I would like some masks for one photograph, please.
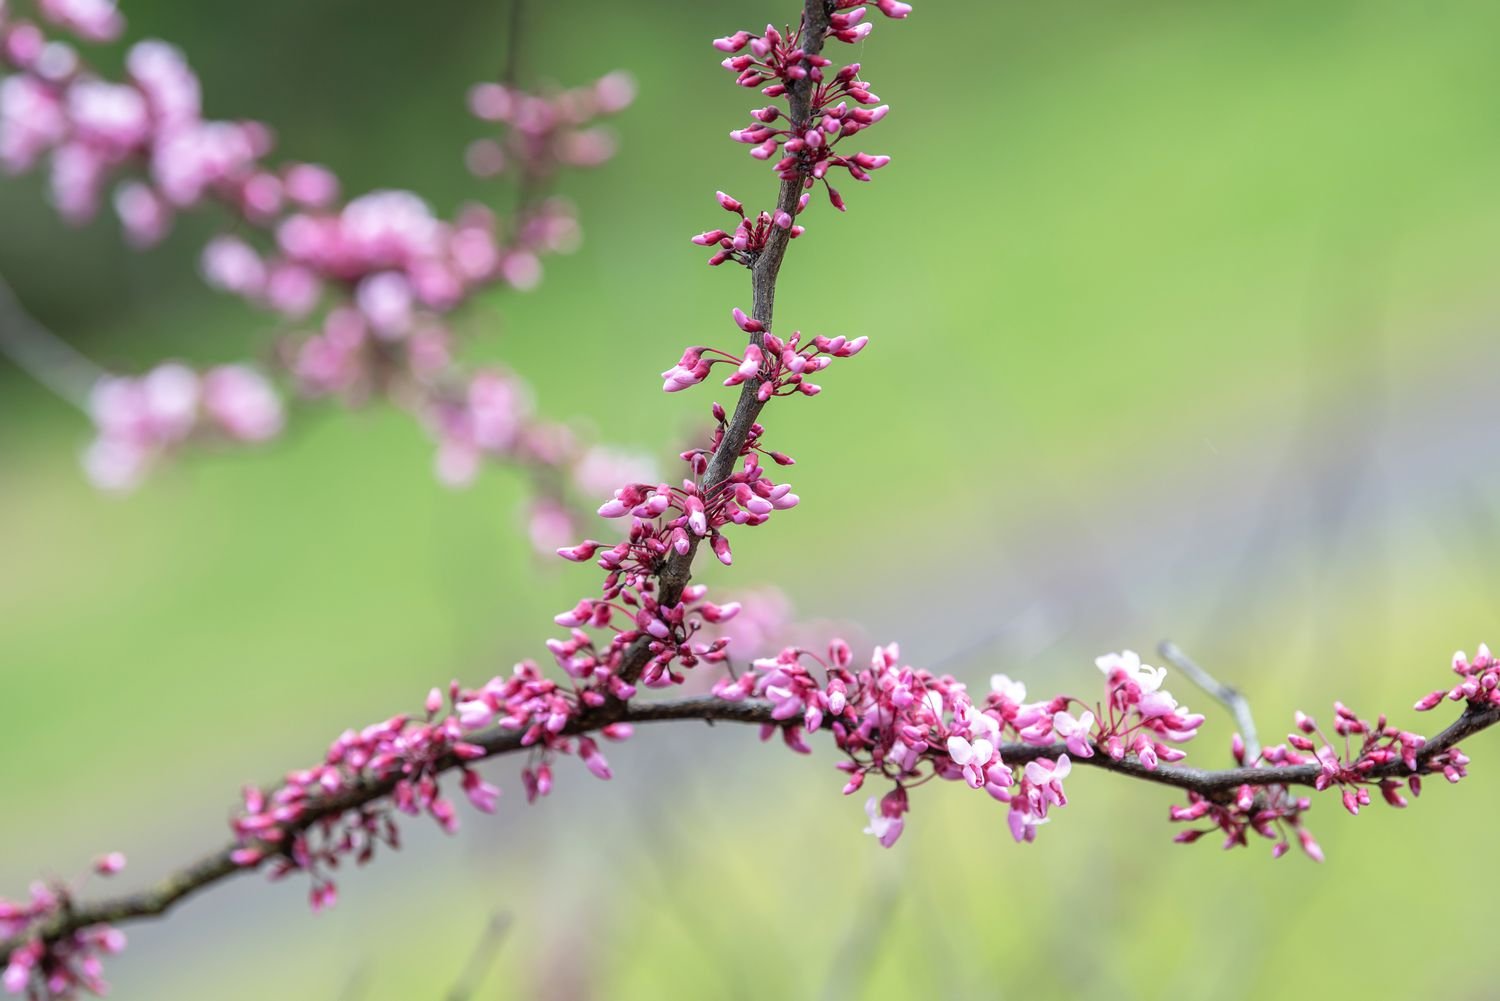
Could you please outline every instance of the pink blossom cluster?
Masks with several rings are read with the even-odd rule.
[[[150,246],[167,234],[176,213],[212,198],[253,219],[267,219],[275,213],[283,197],[284,180],[256,162],[271,149],[270,131],[257,123],[212,121],[202,118],[200,85],[179,50],[155,39],[134,44],[126,55],[126,80],[114,83],[91,71],[68,41],[51,38],[35,23],[0,10],[0,67],[13,71],[0,80],[0,166],[14,175],[47,163],[51,198],[65,221],[83,223],[96,215],[107,188],[114,184],[114,204],[132,246]],[[72,0],[38,4],[38,13],[55,25],[91,41],[118,36],[124,24],[113,4]]]
[[[94,925],[57,938],[43,934],[48,923],[68,912],[76,887],[33,883],[28,900],[21,902],[0,899],[0,939],[26,938],[25,944],[11,952],[0,978],[0,987],[9,995],[24,995],[31,999],[74,998],[79,990],[103,995],[109,987],[102,979],[102,958],[122,952],[127,941],[124,932],[107,924]],[[111,853],[95,861],[94,872],[108,877],[124,869],[125,859],[120,853]]]
[[[246,786],[242,810],[230,823],[240,846],[230,856],[235,864],[251,868],[268,861],[272,880],[299,872],[311,876],[310,903],[315,911],[336,903],[337,889],[332,873],[346,857],[362,865],[372,860],[379,845],[400,848],[398,815],[426,816],[450,834],[460,826],[453,802],[443,794],[440,773],[456,767],[462,792],[477,810],[493,813],[501,790],[483,779],[471,764],[490,752],[467,738],[475,731],[494,727],[518,733],[521,746],[533,748],[533,760],[523,775],[530,800],[551,790],[551,758],[557,754],[577,754],[591,772],[607,780],[610,770],[593,737],[563,735],[583,704],[575,692],[543,676],[533,662],[522,662],[507,676],[498,676],[473,691],[452,683],[446,695],[434,687],[428,694],[422,717],[399,715],[357,730],[347,730],[334,740],[319,766],[290,772],[282,784],[269,791]],[[615,723],[598,731],[605,739],[622,740],[631,735],[629,726]],[[386,794],[377,800],[361,795],[374,789]]]
[[[635,85],[630,75],[616,71],[589,85],[549,95],[531,94],[503,83],[491,82],[476,85],[469,93],[469,108],[479,120],[506,126],[501,137],[478,139],[469,147],[467,158],[471,171],[479,176],[493,176],[512,171],[531,183],[545,181],[563,168],[593,168],[609,160],[616,150],[613,134],[594,124],[597,119],[623,111],[635,98]]]
[[[1063,784],[1077,761],[1102,757],[1149,771],[1185,756],[1177,745],[1191,739],[1204,719],[1183,709],[1162,686],[1166,670],[1145,665],[1130,650],[1097,658],[1108,684],[1105,702],[1090,711],[1069,695],[1029,703],[1024,684],[996,674],[984,700],[977,703],[957,680],[901,664],[896,645],[877,648],[868,669],[853,672],[848,644],[834,639],[825,659],[801,648],[788,648],[714,684],[714,695],[733,703],[756,697],[770,702],[772,722],[763,728],[763,738],[779,730],[790,748],[807,753],[806,732],[827,729],[848,758],[837,766],[849,776],[843,792],[853,794],[873,775],[893,784],[890,793],[867,800],[868,832],[888,848],[901,836],[910,806],[908,791],[935,778],[962,782],[1008,805],[1010,830],[1017,841],[1032,841],[1052,808],[1068,804]],[[1287,853],[1293,836],[1312,859],[1322,861],[1322,850],[1302,820],[1312,801],[1276,781],[1255,781],[1255,769],[1317,766],[1309,780],[1316,791],[1338,788],[1344,807],[1354,815],[1371,802],[1372,787],[1393,807],[1408,805],[1402,788],[1419,795],[1422,774],[1439,772],[1452,783],[1464,778],[1469,759],[1456,746],[1425,754],[1426,737],[1391,726],[1383,715],[1371,722],[1337,702],[1330,737],[1302,712],[1286,744],[1266,748],[1251,762],[1244,741],[1236,734],[1231,751],[1247,780],[1219,796],[1190,790],[1188,805],[1172,807],[1169,818],[1180,823],[1209,822],[1176,835],[1178,843],[1191,843],[1217,828],[1225,837],[1225,847],[1246,846],[1251,832],[1273,841],[1273,857]],[[1460,653],[1464,673],[1489,671],[1494,665],[1483,651],[1471,665]]]
[[[482,812],[493,812],[501,790],[483,780],[471,764],[491,752],[470,737],[478,731],[512,734],[532,756],[521,774],[529,802],[547,794],[553,785],[552,760],[557,754],[576,755],[593,775],[606,780],[613,774],[593,735],[573,733],[587,713],[636,694],[636,686],[619,677],[626,652],[639,640],[647,641],[651,657],[640,679],[649,688],[682,683],[685,669],[726,661],[729,639],[702,635],[706,626],[730,623],[740,611],[739,603],[714,604],[701,584],[686,588],[679,603],[665,608],[653,599],[650,581],[640,590],[621,588],[608,600],[585,600],[555,619],[571,633],[547,644],[567,680],[551,680],[530,660],[472,690],[452,682],[446,695],[435,688],[429,691],[421,718],[402,714],[338,736],[318,766],[293,771],[273,790],[245,787],[241,812],[231,822],[238,844],[231,861],[248,868],[268,862],[273,880],[298,872],[311,876],[310,902],[315,910],[334,904],[337,892],[332,873],[346,857],[362,865],[372,859],[379,845],[399,848],[398,814],[426,815],[450,834],[459,825],[452,802],[442,794],[440,773],[457,768],[463,793]],[[616,741],[628,739],[633,729],[624,722],[599,725],[594,735]],[[609,633],[609,642],[598,645],[588,629]]]
[[[1099,658],[1108,680],[1107,710],[1069,712],[1079,700],[1064,696],[1028,703],[1025,686],[1003,675],[994,676],[986,699],[977,704],[960,681],[901,664],[895,644],[876,649],[869,669],[852,673],[849,646],[837,639],[830,644],[826,661],[802,649],[788,648],[775,658],[757,660],[749,671],[715,684],[714,693],[732,702],[756,696],[771,701],[773,719],[787,721],[782,736],[793,749],[806,750],[801,731],[828,728],[849,759],[839,766],[850,775],[845,794],[856,792],[870,775],[879,775],[903,791],[934,778],[963,782],[1009,805],[1009,826],[1017,841],[1031,841],[1053,807],[1068,803],[1063,784],[1076,758],[1091,758],[1099,749],[1119,761],[1128,747],[1144,767],[1155,768],[1157,757],[1179,760],[1183,752],[1164,743],[1190,740],[1203,718],[1180,708],[1160,684],[1165,672],[1142,664],[1130,651]],[[872,833],[887,847],[899,837],[910,802],[903,793],[868,803]],[[1015,763],[1006,761],[1001,751],[1007,740],[1021,751]],[[803,661],[811,661],[824,669],[821,683]]]
[[[1099,743],[1110,758],[1120,760],[1130,751],[1145,768],[1154,769],[1159,761],[1175,762],[1185,757],[1185,752],[1169,744],[1189,741],[1204,721],[1204,715],[1188,712],[1162,687],[1167,670],[1143,664],[1135,652],[1127,650],[1118,654],[1112,653],[1098,658],[1095,663],[1106,676],[1108,693]],[[1088,722],[1092,724],[1091,714],[1085,712]]]
[[[468,205],[447,221],[411,191],[378,191],[343,201],[337,177],[325,167],[305,163],[267,164],[274,144],[271,131],[260,123],[205,119],[200,82],[178,48],[150,39],[129,48],[124,79],[112,82],[90,69],[72,46],[0,0],[0,165],[12,174],[47,166],[52,199],[65,219],[82,223],[95,215],[109,188],[128,242],[142,248],[162,240],[178,213],[212,202],[228,212],[236,227],[205,245],[199,266],[206,283],[273,312],[291,325],[275,356],[302,395],[357,402],[383,395],[411,409],[438,440],[437,470],[443,482],[460,486],[473,478],[483,458],[537,471],[532,533],[548,553],[574,530],[565,485],[589,452],[566,429],[538,421],[516,376],[500,371],[468,372],[458,365],[449,315],[487,288],[531,289],[540,282],[543,256],[572,249],[580,237],[569,203],[536,190],[564,167],[592,167],[610,159],[615,143],[595,122],[630,105],[635,89],[628,75],[614,72],[585,87],[539,96],[499,82],[477,85],[469,96],[476,117],[504,129],[470,148],[469,162],[478,174],[510,173],[519,177],[523,196],[513,219],[502,220],[484,206]],[[175,428],[122,435],[116,425],[100,425],[100,438],[84,459],[93,480],[116,490],[134,485],[177,434]],[[88,41],[114,40],[123,32],[124,22],[112,0],[38,0],[35,13],[44,23]]]
[[[627,538],[613,545],[592,539],[556,550],[561,557],[578,563],[598,556],[598,565],[608,571],[604,587],[605,598],[615,597],[622,588],[644,588],[671,554],[689,555],[700,541],[707,541],[716,557],[726,566],[733,564],[732,549],[723,529],[732,524],[751,527],[766,523],[775,511],[792,509],[801,501],[788,484],[775,482],[759,462],[763,453],[778,465],[794,465],[794,459],[782,453],[764,450],[759,442],[764,429],[757,423],[751,426],[740,452],[740,467],[714,486],[703,482],[713,457],[725,442],[729,418],[721,405],[714,403],[713,412],[718,425],[709,447],[686,450],[682,456],[696,474],[677,487],[669,483],[630,482],[615,490],[613,497],[598,509],[602,518],[631,518]]]
[[[190,439],[215,438],[230,442],[257,443],[271,439],[281,431],[284,419],[281,401],[261,372],[240,364],[214,367],[201,374],[180,363],[167,362],[139,377],[105,376],[93,386],[89,406],[99,434],[84,454],[84,467],[91,481],[102,489],[123,490],[136,486],[154,463]]]
[[[1464,651],[1459,651],[1454,654],[1451,668],[1462,680],[1452,688],[1435,690],[1414,704],[1417,711],[1430,711],[1446,699],[1455,702],[1464,701],[1473,707],[1500,706],[1500,663],[1491,653],[1487,645],[1481,643],[1472,662]]]
[[[731,364],[736,370],[722,383],[727,387],[739,385],[749,380],[757,380],[759,401],[764,403],[772,397],[800,393],[809,397],[821,392],[821,387],[806,378],[828,367],[833,359],[851,357],[859,353],[869,340],[863,336],[854,338],[815,336],[809,345],[801,345],[801,333],[795,330],[786,341],[766,330],[765,325],[736,308],[732,315],[737,325],[746,333],[760,336],[760,343],[750,342],[741,356],[713,348],[698,346],[688,348],[676,366],[663,373],[665,392],[676,392],[702,382],[716,364]]]

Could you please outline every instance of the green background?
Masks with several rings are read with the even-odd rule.
[[[828,372],[823,395],[768,410],[769,443],[793,454],[801,507],[735,539],[735,568],[704,575],[725,588],[777,583],[799,616],[983,683],[993,670],[1025,678],[1034,692],[1098,697],[1093,655],[1171,637],[1252,697],[1264,735],[1277,740],[1296,708],[1327,717],[1334,698],[1430,732],[1447,720],[1409,712],[1416,696],[1445,682],[1451,650],[1496,641],[1494,390],[1500,232],[1499,5],[1481,1],[919,3],[908,22],[879,21],[855,57],[893,111],[864,145],[895,158],[870,186],[846,184],[847,217],[819,205],[789,257],[778,299],[780,326],[872,337],[867,353]],[[1084,772],[1034,846],[1012,844],[1002,807],[959,786],[924,787],[893,851],[861,835],[863,796],[843,799],[828,747],[804,760],[738,729],[677,726],[609,749],[618,779],[606,786],[564,761],[552,799],[526,808],[511,761],[487,767],[507,792],[495,819],[468,810],[454,840],[409,823],[410,848],[344,880],[335,911],[309,915],[302,884],[240,879],[130,932],[132,949],[110,968],[119,998],[440,998],[495,912],[515,921],[476,997],[1248,997],[1493,996],[1491,903],[1482,891],[1496,821],[1495,738],[1473,741],[1474,776],[1455,790],[1438,781],[1405,813],[1376,806],[1354,819],[1325,797],[1309,819],[1330,860],[1171,845],[1170,792]],[[598,584],[591,568],[538,562],[517,530],[524,485],[504,470],[457,494],[435,484],[426,436],[400,413],[307,408],[286,442],[257,453],[189,456],[125,500],[95,494],[76,467],[89,431],[79,415],[0,361],[0,892],[18,896],[35,873],[69,877],[101,850],[127,851],[131,887],[222,841],[237,787],[315,759],[340,729],[416,706],[430,684],[480,680],[544,649],[552,615]],[[503,359],[533,382],[545,414],[579,417],[608,440],[665,456],[703,421],[712,389],[665,397],[656,378],[688,343],[730,342],[729,309],[750,297],[743,272],[706,268],[687,236],[722,223],[713,190],[767,205],[773,178],[724,136],[755,102],[721,70],[707,39],[788,15],[787,3],[593,3],[531,6],[525,72],[571,84],[621,66],[641,84],[615,163],[569,181],[587,237],[534,294],[485,296],[464,315],[469,359]],[[411,186],[446,212],[468,197],[509,198],[463,175],[466,86],[495,72],[504,48],[505,5],[467,0],[224,3],[136,0],[130,34],[182,44],[204,79],[209,114],[274,123],[284,155],[333,165],[350,191]],[[0,186],[0,272],[49,326],[107,366],[132,371],[168,355],[206,364],[264,350],[269,319],[200,286],[191,260],[219,220],[195,218],[145,256],[123,251],[112,221],[66,231],[27,177]],[[1229,723],[1179,680],[1177,695],[1211,716],[1189,760],[1225,763]]]

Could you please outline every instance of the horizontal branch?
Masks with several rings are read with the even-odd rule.
[[[97,924],[113,925],[160,916],[189,896],[256,866],[237,866],[230,854],[242,845],[231,844],[181,869],[147,889],[87,903],[72,903],[39,931],[43,940],[54,941]],[[1115,761],[1095,745],[1093,757],[1069,757],[1074,763],[1218,799],[1241,786],[1313,786],[1321,771],[1317,764],[1212,770],[1167,765],[1150,770],[1132,756]],[[775,720],[771,704],[759,701],[730,702],[710,695],[643,704],[616,703],[571,720],[561,735],[589,733],[613,723],[649,723],[682,721],[723,722],[783,727],[797,724],[801,719]],[[1467,708],[1454,723],[1426,743],[1417,753],[1415,774],[1398,760],[1371,770],[1370,779],[1395,778],[1430,772],[1429,761],[1467,738],[1500,722],[1500,707]],[[398,780],[369,781],[327,798],[308,811],[289,833],[305,830],[319,822],[365,806],[393,793]],[[483,748],[487,758],[530,749],[519,732],[494,728],[468,739]],[[1069,752],[1064,744],[1034,745],[1011,743],[999,747],[1005,763],[1019,766],[1035,760],[1054,760]],[[0,962],[35,936],[36,932],[0,942]],[[446,772],[469,763],[450,757],[439,763],[435,771]],[[947,752],[935,747],[927,753],[939,757]]]

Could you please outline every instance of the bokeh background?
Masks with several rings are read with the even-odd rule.
[[[1500,126],[1500,4],[1334,0],[928,3],[855,50],[893,111],[867,144],[896,158],[839,218],[819,207],[785,268],[777,319],[809,331],[870,335],[871,350],[828,376],[824,395],[768,414],[775,445],[795,454],[800,509],[736,540],[736,567],[705,576],[726,587],[779,584],[802,620],[830,622],[981,683],[995,670],[1093,698],[1096,654],[1170,637],[1251,695],[1264,735],[1282,734],[1295,708],[1326,715],[1334,698],[1414,724],[1411,701],[1444,681],[1452,649],[1497,640],[1494,372],[1500,357]],[[487,768],[507,791],[497,818],[472,813],[453,840],[409,824],[410,848],[344,880],[338,908],[311,916],[300,884],[240,879],[143,926],[111,973],[120,999],[410,999],[443,997],[497,913],[513,923],[475,998],[977,998],[1353,996],[1494,996],[1491,904],[1470,882],[1488,868],[1500,742],[1474,740],[1475,775],[1457,790],[1435,783],[1413,809],[1348,816],[1330,798],[1309,817],[1330,860],[1170,844],[1169,791],[1084,772],[1035,846],[1014,846],[999,806],[960,787],[922,788],[900,845],[884,852],[863,835],[862,797],[842,798],[828,748],[805,760],[735,727],[646,729],[611,753],[618,779],[603,785],[567,761],[550,802],[526,808],[510,761]],[[316,758],[336,732],[408,707],[451,676],[477,680],[543,651],[553,614],[597,586],[593,570],[535,560],[517,528],[524,484],[502,471],[457,494],[433,482],[430,444],[407,417],[382,410],[308,412],[286,442],[259,453],[190,457],[123,501],[90,490],[76,464],[88,432],[82,417],[0,361],[0,893],[19,894],[35,873],[67,876],[107,848],[128,852],[132,886],[223,840],[236,789]],[[641,84],[613,165],[569,182],[587,237],[534,294],[488,297],[468,314],[469,357],[503,359],[532,381],[547,415],[579,415],[608,440],[667,456],[707,407],[710,391],[664,397],[656,377],[686,345],[728,337],[727,309],[749,301],[743,273],[708,269],[686,237],[719,222],[715,188],[764,204],[772,178],[725,137],[754,101],[720,70],[708,38],[789,15],[787,2],[590,1],[530,10],[524,71],[570,84],[622,66]],[[501,2],[132,0],[130,33],[181,43],[204,79],[209,114],[273,122],[285,155],[332,164],[351,190],[411,186],[443,210],[489,191],[464,175],[465,88],[498,67],[507,17]],[[65,231],[26,178],[0,185],[0,271],[46,324],[108,366],[134,371],[164,357],[230,361],[265,344],[267,319],[201,286],[191,262],[215,222],[200,217],[146,256],[123,251],[113,222]],[[1178,696],[1211,715],[1193,755],[1222,763],[1230,725],[1180,680]]]

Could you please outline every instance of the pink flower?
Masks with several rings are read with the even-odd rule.
[[[475,807],[485,813],[494,813],[501,793],[500,789],[486,782],[474,771],[466,770],[463,775],[462,786],[465,793]]]
[[[867,799],[865,807],[869,822],[863,832],[874,836],[882,847],[891,848],[899,838],[904,828],[904,819],[900,814],[890,815],[886,813],[877,797],[872,796]]]
[[[982,788],[986,783],[985,770],[996,755],[996,748],[988,739],[979,738],[971,742],[963,737],[955,735],[948,738],[947,747],[951,759],[962,768],[965,779],[972,788]]]
[[[124,869],[126,864],[126,858],[124,854],[119,852],[111,852],[97,859],[94,864],[94,871],[101,875],[115,875]]]
[[[264,377],[252,369],[239,365],[225,365],[209,370],[203,378],[203,407],[209,418],[233,439],[248,442],[260,442],[275,437],[282,430],[284,417],[281,402]]]
[[[1094,713],[1087,710],[1076,720],[1065,711],[1058,711],[1053,716],[1053,732],[1066,743],[1067,749],[1077,757],[1086,758],[1093,756],[1094,751],[1091,742],[1092,730],[1095,723]]]

